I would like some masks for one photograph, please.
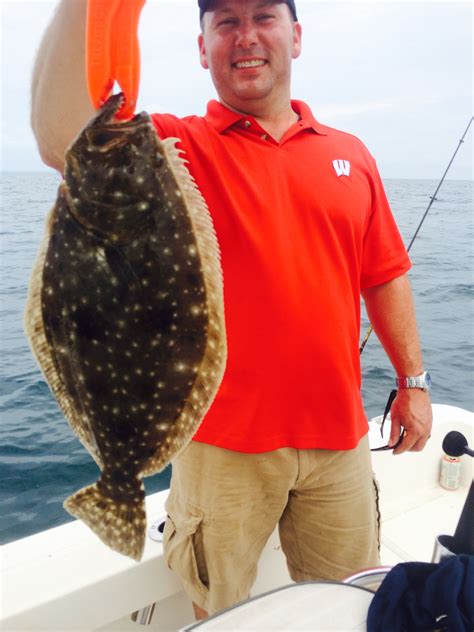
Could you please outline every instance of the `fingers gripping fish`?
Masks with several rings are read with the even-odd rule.
[[[217,392],[224,371],[226,351],[222,279],[218,244],[208,209],[172,139],[159,140],[148,113],[140,113],[128,122],[119,122],[113,117],[123,103],[120,95],[112,96],[76,139],[66,154],[65,176],[47,223],[45,236],[32,273],[26,310],[26,330],[34,353],[56,399],[73,429],[101,468],[100,480],[69,497],[63,505],[70,513],[84,521],[110,547],[137,560],[142,557],[146,528],[143,477],[161,471],[190,441]]]

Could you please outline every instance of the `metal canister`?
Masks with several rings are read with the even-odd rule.
[[[441,461],[440,476],[440,485],[447,490],[455,490],[459,488],[461,476],[461,462],[460,457],[454,457],[444,454]]]

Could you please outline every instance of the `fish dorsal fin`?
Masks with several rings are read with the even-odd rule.
[[[210,406],[221,383],[225,368],[227,355],[224,310],[223,279],[218,241],[209,210],[205,201],[186,165],[188,161],[180,154],[184,153],[175,145],[180,139],[170,137],[160,141],[165,150],[166,158],[172,170],[184,199],[193,227],[205,280],[208,318],[209,323],[206,348],[189,397],[178,420],[173,424],[179,429],[180,423],[189,428],[194,428],[191,437]],[[163,468],[169,458],[165,448],[161,447],[150,461],[145,474],[151,474]],[[172,458],[179,454],[188,444],[190,437],[185,438],[184,433],[179,433],[177,439],[183,438],[174,444]]]

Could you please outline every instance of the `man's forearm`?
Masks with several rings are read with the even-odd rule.
[[[395,369],[398,376],[419,375],[423,370],[423,363],[416,321],[412,292],[408,277],[404,275],[387,283],[365,290],[363,294],[369,318],[374,329]]]
[[[392,363],[398,376],[416,376],[423,372],[423,364],[411,289],[408,277],[404,275],[385,284],[371,288],[363,292],[368,314],[375,331]],[[390,443],[395,446],[403,427],[404,431],[402,443],[394,451],[394,455],[407,451],[418,451],[423,449],[430,435],[432,423],[432,414],[429,394],[417,388],[412,389],[400,389],[391,411],[391,430]]]
[[[43,37],[35,63],[32,81],[32,99],[31,122],[42,159],[49,165],[63,171],[65,151],[80,130],[93,113],[87,91],[85,68],[85,32],[87,0],[62,0],[53,19]]]

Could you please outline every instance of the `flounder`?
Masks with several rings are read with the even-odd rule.
[[[47,221],[45,235],[32,273],[25,317],[26,330],[33,351],[51,389],[70,425],[100,467],[101,475],[96,483],[84,488],[66,500],[63,506],[73,515],[84,521],[110,547],[139,561],[143,552],[146,528],[143,477],[160,471],[187,446],[212,402],[222,379],[226,358],[222,273],[218,243],[209,211],[176,146],[177,139],[160,140],[146,111],[123,123],[113,117],[123,102],[120,94],[112,96],[67,150],[65,174],[54,206]]]

